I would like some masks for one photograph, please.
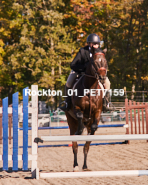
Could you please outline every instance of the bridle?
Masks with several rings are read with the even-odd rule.
[[[93,54],[96,55],[101,55],[105,56],[105,54],[100,52]]]
[[[94,74],[95,72],[95,78],[98,80],[101,78],[98,73],[98,69],[92,57],[91,61],[91,65],[92,64],[95,70]],[[100,52],[93,54],[96,55],[101,55],[105,56],[105,54]]]

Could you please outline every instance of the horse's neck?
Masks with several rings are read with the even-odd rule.
[[[88,63],[90,64],[88,64],[86,69],[85,74],[92,76],[94,75],[92,71],[93,71],[92,68],[91,62]]]
[[[97,80],[94,75],[96,73],[93,73],[91,61],[87,66],[85,73],[85,75],[83,79],[83,83],[85,87],[85,88],[89,89],[88,88],[90,89],[92,86],[94,89],[94,86],[97,86]]]
[[[98,80],[95,78],[89,75],[85,75],[83,79],[83,83],[85,88],[88,89],[96,89],[98,84]]]

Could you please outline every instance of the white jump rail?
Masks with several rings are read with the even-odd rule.
[[[33,156],[32,163],[31,171],[32,173],[32,178],[37,178],[38,180],[39,176],[39,169],[37,167],[37,158],[38,154],[37,151],[37,147],[38,147],[36,143],[34,143],[34,138],[37,137],[38,133],[38,96],[36,95],[37,96],[32,96],[32,158]],[[33,90],[37,92],[38,92],[38,85],[33,85],[31,90],[33,91]]]
[[[32,170],[31,168],[32,173],[32,177],[37,179],[42,178],[67,178],[86,177],[104,177],[111,176],[109,177],[116,176],[137,176],[148,175],[148,170],[132,170],[112,171],[99,171],[79,172],[67,172],[43,173],[39,173],[39,169],[37,166],[37,143],[34,142],[34,139],[38,137],[38,115],[37,117],[38,97],[36,96],[32,98],[32,101],[34,106],[32,106],[32,118],[33,116],[32,125],[32,158],[33,156],[32,165]],[[148,140],[148,134],[135,134],[130,135],[95,135],[67,136],[41,136],[41,140],[51,142],[72,141],[100,141],[127,140]],[[33,86],[32,90],[38,91],[38,87],[37,86]]]
[[[148,175],[148,170],[123,170],[121,171],[98,171],[80,172],[67,172],[43,173],[37,174],[38,179],[41,178],[75,178],[80,177],[78,178],[87,177],[104,177],[123,176],[139,176]],[[111,140],[109,141],[116,140],[148,140],[148,134],[137,134],[133,135],[134,134],[130,135],[93,135],[69,136],[43,136],[40,138],[44,141],[50,142],[75,141],[104,141]]]
[[[58,172],[52,173],[54,172],[50,173],[40,173],[40,178],[75,178],[80,177],[78,178],[87,177],[106,177],[111,176],[109,177],[120,176],[139,176],[148,175],[148,170],[123,170],[119,171],[97,171],[81,172]]]
[[[148,134],[133,134],[131,135],[83,135],[77,136],[79,135],[71,136],[41,136],[41,138],[43,141],[50,142],[56,142],[73,141],[107,141],[111,140],[109,141],[118,140],[148,140]]]

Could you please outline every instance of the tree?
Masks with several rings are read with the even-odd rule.
[[[71,0],[73,1],[68,1],[69,3],[66,10],[70,10],[65,12],[65,22],[72,27],[72,31],[76,29],[76,37],[79,44],[78,46],[83,46],[89,33],[97,33],[104,42],[104,45],[108,50],[106,57],[109,64],[109,68],[108,75],[110,79],[112,84],[111,88],[122,88],[127,87],[127,90],[131,90],[133,84],[136,84],[136,90],[142,90],[147,89],[148,77],[147,76],[148,71],[146,63],[147,63],[147,44],[148,40],[146,35],[147,32],[148,4],[146,0],[137,1],[129,0],[126,1],[122,0],[104,0],[89,1]],[[81,33],[83,33],[83,37],[81,37]],[[73,19],[73,25],[71,23]]]
[[[21,91],[23,87],[30,86],[33,84],[38,84],[41,89],[41,87],[48,88],[54,88],[54,84],[59,84],[62,86],[65,84],[67,76],[70,71],[69,64],[71,57],[72,50],[74,49],[74,44],[68,32],[68,27],[63,27],[63,15],[59,11],[59,9],[64,7],[64,3],[62,1],[54,0],[44,1],[40,0],[30,1],[17,1],[13,0],[9,5],[9,10],[4,14],[0,16],[3,20],[5,16],[6,24],[1,26],[4,31],[0,33],[3,39],[3,43],[5,43],[4,55],[3,56],[3,61],[5,61],[1,66],[1,86],[4,86],[6,91],[8,86],[13,88],[12,93],[15,90]],[[9,37],[8,34],[5,38],[5,29],[6,31],[8,26],[10,28],[9,33]],[[6,8],[6,2],[4,2],[5,6]]]

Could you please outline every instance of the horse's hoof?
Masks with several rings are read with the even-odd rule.
[[[87,169],[83,169],[83,171],[92,171],[90,169],[86,168]]]
[[[85,171],[92,171],[86,167],[88,166],[83,166],[82,170]]]
[[[73,168],[73,172],[78,172],[79,171],[79,167],[77,166],[76,166]]]

